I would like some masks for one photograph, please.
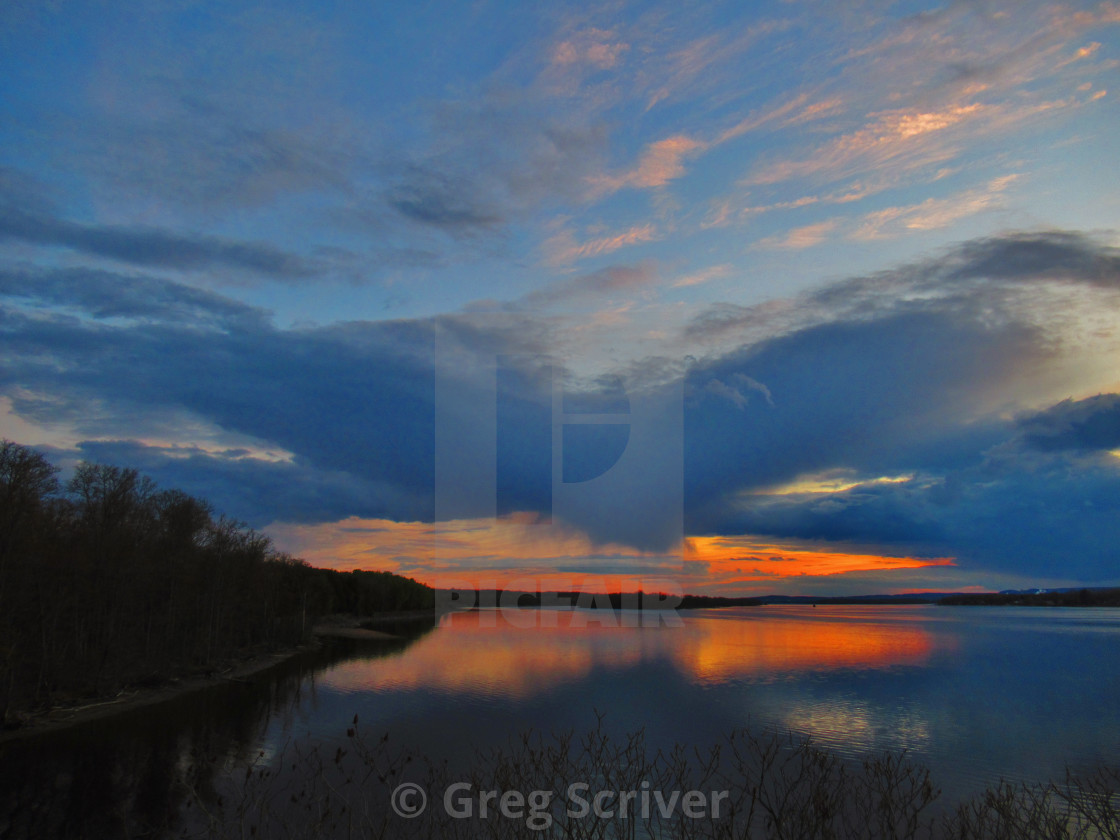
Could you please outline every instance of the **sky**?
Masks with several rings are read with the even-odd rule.
[[[30,2],[0,5],[0,436],[41,449],[64,473],[83,459],[132,468],[200,497],[317,566],[392,570],[435,585],[654,590],[711,594],[854,594],[1120,584],[1120,61],[1120,3],[1007,2],[449,3]]]

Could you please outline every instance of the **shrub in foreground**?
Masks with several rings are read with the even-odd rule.
[[[395,746],[388,736],[372,740],[355,722],[347,744],[331,754],[290,742],[280,755],[261,755],[228,774],[221,790],[192,791],[180,837],[407,838],[680,838],[758,838],[856,840],[867,838],[945,838],[951,840],[1041,840],[1105,838],[1120,840],[1120,769],[1103,769],[1090,776],[1068,775],[1062,782],[1016,786],[1004,781],[954,808],[944,806],[929,771],[897,752],[872,755],[856,765],[814,745],[811,739],[737,731],[710,749],[651,750],[641,732],[615,739],[600,726],[579,736],[570,732],[547,736],[531,731],[484,751],[463,771]]]

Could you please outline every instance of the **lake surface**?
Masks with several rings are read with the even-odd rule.
[[[873,751],[904,750],[931,770],[947,801],[954,802],[1003,778],[1033,782],[1062,777],[1067,767],[1086,772],[1120,757],[1120,609],[898,606],[768,606],[687,612],[669,624],[630,612],[540,610],[457,613],[413,639],[384,643],[337,640],[245,685],[233,684],[73,729],[0,745],[0,838],[38,825],[48,835],[67,823],[113,819],[97,809],[140,814],[151,825],[183,803],[182,779],[204,788],[240,758],[280,756],[293,743],[322,745],[325,754],[344,744],[355,717],[372,733],[389,732],[394,743],[466,768],[480,748],[524,729],[587,731],[601,715],[604,729],[619,734],[643,728],[649,746],[709,745],[740,726],[810,735],[816,742],[852,759]]]

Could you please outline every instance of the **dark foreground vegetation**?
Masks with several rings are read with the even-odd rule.
[[[19,721],[21,712],[91,697],[103,697],[129,685],[155,686],[176,675],[205,673],[233,658],[304,642],[317,616],[338,612],[366,615],[379,611],[433,609],[433,590],[414,581],[383,572],[343,572],[314,568],[275,549],[266,536],[214,512],[208,503],[176,490],[162,490],[135,470],[82,462],[63,487],[56,468],[39,452],[5,440],[0,443],[0,730]]]
[[[1079,590],[1066,590],[1054,592],[1022,593],[984,593],[952,595],[941,600],[939,604],[955,606],[1029,606],[1120,607],[1120,589],[1090,589],[1084,588]]]
[[[967,802],[945,805],[928,771],[901,754],[885,753],[853,764],[796,737],[738,731],[710,750],[650,751],[641,732],[614,740],[599,727],[579,737],[571,733],[546,737],[532,731],[480,754],[469,769],[458,771],[414,755],[385,737],[369,738],[355,722],[346,746],[323,750],[291,744],[280,755],[260,755],[234,768],[226,782],[208,790],[190,789],[185,821],[173,832],[180,837],[425,838],[767,838],[851,840],[905,838],[944,838],[948,840],[1047,840],[1120,837],[1120,769],[1102,769],[1086,776],[1069,775],[1061,782],[1018,786],[1002,782]],[[391,808],[391,793],[404,782],[416,783],[427,793],[427,808],[405,820]],[[689,790],[703,795],[702,817],[682,804]],[[597,809],[591,804],[598,791],[612,791]],[[483,808],[483,792],[498,791]],[[419,800],[408,797],[403,803],[414,810]],[[500,794],[514,792],[503,807]]]

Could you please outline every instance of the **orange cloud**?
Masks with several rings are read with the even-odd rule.
[[[835,178],[890,165],[908,168],[930,164],[953,156],[955,151],[945,148],[934,140],[947,129],[983,116],[992,109],[977,103],[952,106],[939,111],[918,111],[896,110],[877,114],[874,122],[855,132],[838,137],[818,150],[809,158],[776,162],[758,172],[745,183],[751,184],[772,184],[790,179],[824,174]]]
[[[643,188],[661,187],[684,174],[684,158],[708,147],[706,143],[682,135],[676,135],[650,144],[643,153],[634,169],[620,175],[603,175],[589,179],[595,194],[611,193],[626,187]]]
[[[757,243],[758,247],[793,250],[813,247],[827,240],[836,229],[839,223],[834,218],[822,222],[792,229],[785,235],[764,238]]]
[[[607,236],[595,237],[579,242],[569,230],[562,230],[544,243],[544,248],[550,263],[560,265],[580,259],[606,254],[637,243],[652,241],[658,237],[654,224],[648,224],[634,226],[623,232]]]
[[[1020,177],[1016,173],[993,179],[984,187],[965,191],[944,199],[930,198],[918,204],[908,206],[890,207],[864,215],[858,222],[858,226],[851,234],[851,238],[859,240],[881,239],[915,230],[929,230],[947,227],[960,219],[999,207],[1002,194]]]
[[[601,70],[613,68],[618,62],[621,55],[629,49],[629,45],[618,41],[612,42],[613,32],[596,29],[591,29],[577,37],[559,42],[552,50],[551,63],[556,66],[582,65]]]
[[[406,575],[436,586],[601,592],[608,591],[716,592],[770,589],[776,581],[807,576],[827,576],[857,572],[888,573],[898,570],[955,565],[950,558],[897,557],[780,543],[743,536],[700,536],[687,538],[677,552],[656,555],[618,544],[596,545],[581,532],[555,523],[542,523],[532,514],[494,519],[460,520],[435,524],[352,518],[338,522],[315,525],[276,523],[266,529],[281,548],[317,566],[341,569],[387,570]]]
[[[898,557],[791,546],[740,536],[702,536],[685,539],[684,556],[687,561],[697,561],[704,564],[712,581],[725,585],[756,582],[799,576],[825,576],[855,572],[884,572],[896,570],[955,565],[951,558],[934,558]]]
[[[674,288],[679,288],[698,285],[705,283],[711,280],[726,277],[733,273],[734,267],[730,264],[722,264],[707,268],[679,278],[672,284]]]

